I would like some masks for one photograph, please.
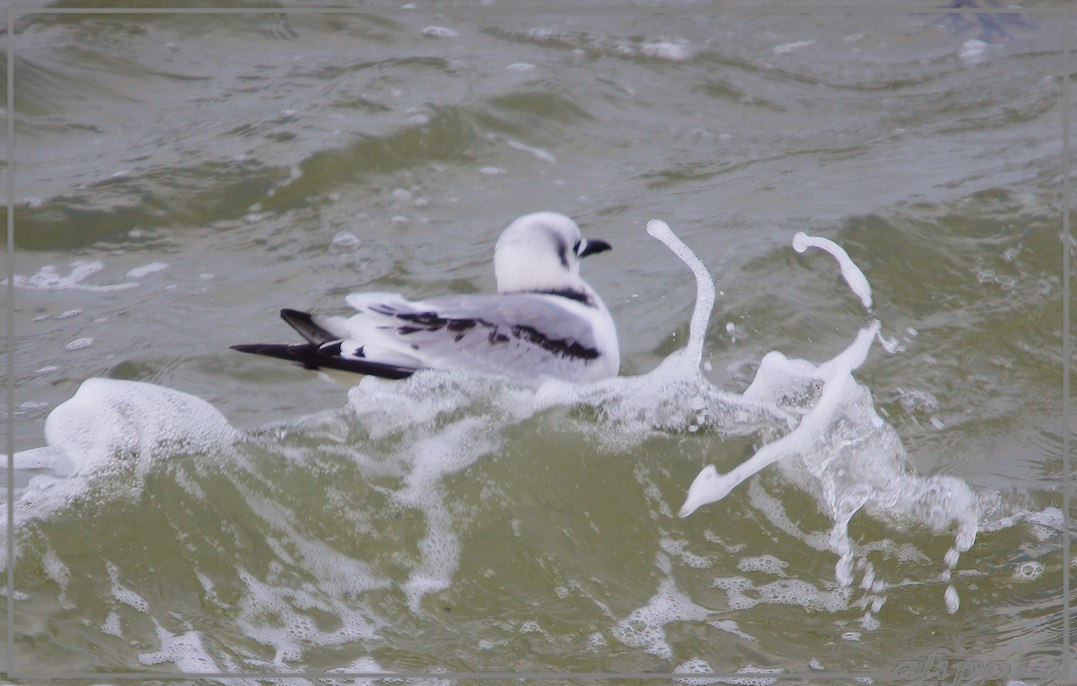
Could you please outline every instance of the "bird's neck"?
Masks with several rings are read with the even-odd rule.
[[[604,305],[596,292],[586,282],[578,278],[569,283],[556,285],[542,284],[529,284],[507,289],[499,289],[500,293],[506,295],[510,294],[529,295],[545,295],[565,298],[579,303],[588,307],[603,309]]]
[[[596,306],[596,298],[590,289],[584,289],[565,287],[566,288],[542,290],[532,290],[531,293],[557,296],[570,299],[592,307]]]

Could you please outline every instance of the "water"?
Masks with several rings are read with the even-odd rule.
[[[902,680],[1057,683],[1062,656],[1062,445],[1061,40],[1057,16],[855,14],[537,13],[494,9],[469,12],[251,15],[22,15],[15,24],[14,242],[11,339],[15,467],[15,571],[13,671],[288,674],[429,673],[716,673],[750,682],[889,676]],[[407,296],[493,291],[492,244],[512,218],[542,208],[566,213],[615,249],[584,261],[583,274],[611,308],[622,344],[622,377],[592,386],[529,386],[447,372],[351,384],[228,350],[235,342],[292,340],[281,306],[345,314],[344,295],[357,290],[396,290]],[[715,306],[698,308],[694,271],[647,231],[652,218],[666,223],[708,270]],[[685,517],[678,516],[695,479],[768,464]],[[793,248],[796,234],[832,240],[850,260]]]

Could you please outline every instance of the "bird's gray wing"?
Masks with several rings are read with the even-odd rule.
[[[362,354],[371,359],[377,359],[376,349],[382,348],[420,360],[421,366],[437,368],[462,368],[523,379],[535,379],[547,376],[568,380],[578,380],[604,354],[597,346],[593,320],[587,314],[594,309],[555,296],[533,295],[456,295],[411,302],[398,297],[379,299],[358,293],[347,301],[362,312],[347,322],[354,333],[350,340],[365,348]]]

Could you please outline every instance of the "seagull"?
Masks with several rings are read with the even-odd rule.
[[[614,320],[596,291],[579,276],[580,258],[611,249],[609,242],[584,239],[574,221],[561,213],[537,212],[517,218],[503,231],[493,251],[498,294],[456,294],[409,302],[397,293],[369,292],[348,295],[345,302],[358,312],[350,317],[326,316],[289,309],[281,309],[281,317],[307,341],[299,344],[247,344],[230,346],[239,351],[291,360],[309,369],[328,368],[394,379],[406,378],[419,369],[463,369],[535,383],[550,379],[588,383],[618,374],[619,348]]]

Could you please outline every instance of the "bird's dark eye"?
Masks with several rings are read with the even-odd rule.
[[[573,252],[578,255],[580,248],[581,244],[581,240],[576,240],[576,241],[573,246]]]

